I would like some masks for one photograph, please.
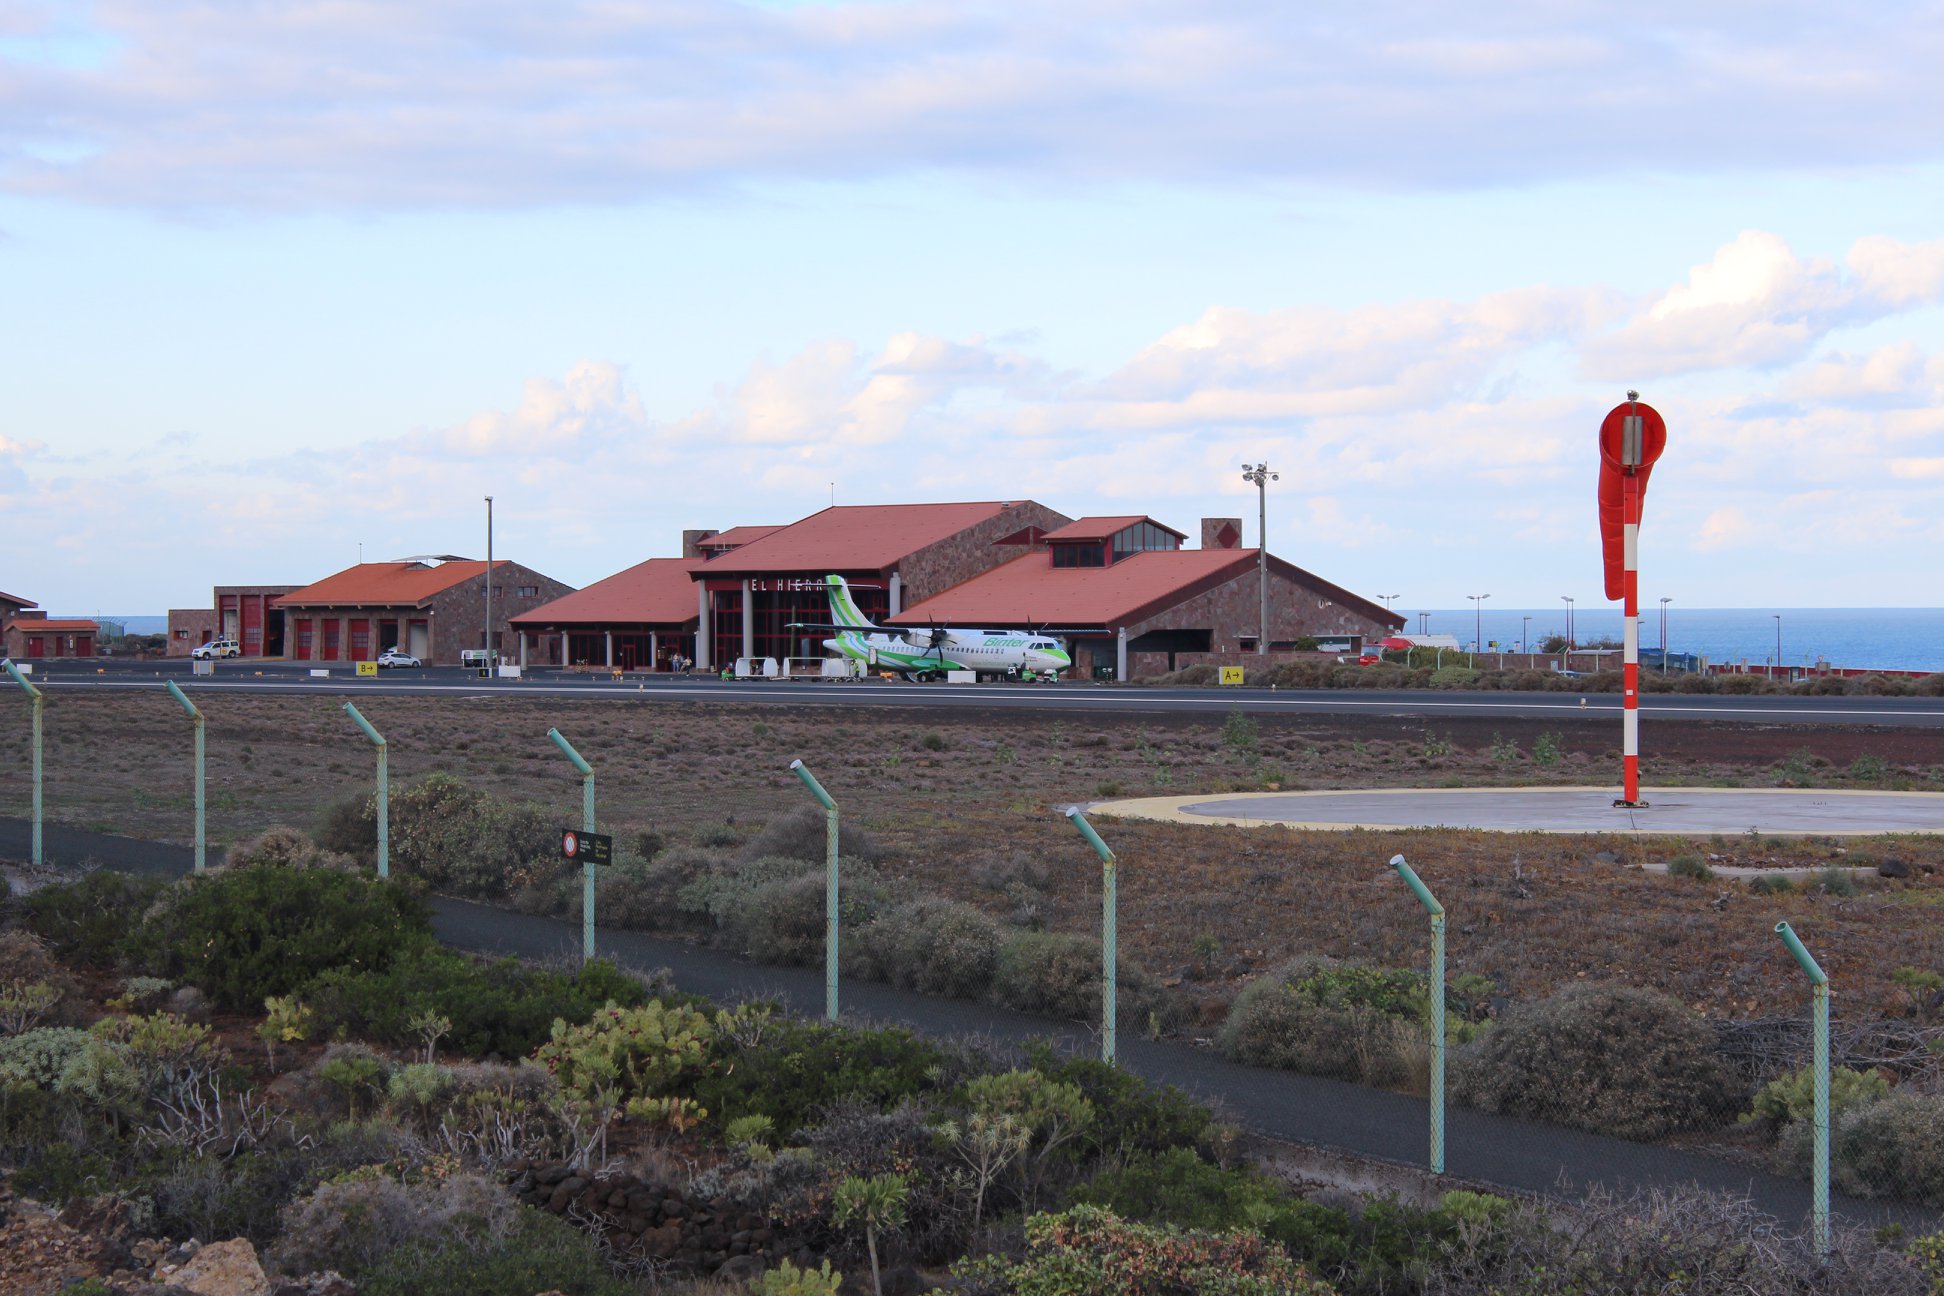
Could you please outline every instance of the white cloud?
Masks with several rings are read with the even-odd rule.
[[[1283,181],[1440,188],[1564,177],[1923,162],[1939,158],[1944,41],[1935,9],[1894,2],[1854,9],[1833,25],[1824,9],[1799,2],[1744,10],[1659,1],[1606,12],[1525,0],[1487,10],[1388,3],[1329,10],[1258,0],[1217,0],[1194,6],[939,0],[775,6],[704,0],[635,5],[573,0],[540,8],[507,0],[299,0],[273,5],[206,4],[193,0],[102,0],[77,38],[91,56],[70,60],[0,48],[11,108],[0,128],[0,187],[147,208],[291,210],[613,203],[769,178],[850,178],[939,170],[1042,177]],[[53,16],[23,19],[32,37],[54,31]]]
[[[1584,366],[1587,375],[1626,381],[1713,369],[1776,366],[1801,360],[1835,328],[1867,322],[1944,296],[1944,240],[1915,246],[1881,238],[1861,240],[1851,248],[1846,276],[1830,260],[1798,258],[1781,236],[1751,229],[1718,250],[1710,261],[1693,267],[1685,283],[1675,285],[1621,327],[1586,348]]]
[[[458,455],[571,454],[594,444],[608,444],[646,429],[648,420],[638,393],[627,386],[622,368],[611,363],[585,360],[574,366],[563,379],[535,378],[527,380],[520,404],[510,411],[481,413],[438,435],[437,440],[442,449]]]

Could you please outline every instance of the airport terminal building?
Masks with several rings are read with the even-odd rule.
[[[649,560],[513,619],[525,660],[617,669],[665,669],[678,654],[702,669],[720,669],[737,659],[820,658],[827,632],[803,627],[829,622],[826,577],[843,575],[861,612],[884,626],[1041,629],[1068,640],[1080,677],[1124,679],[1155,675],[1199,661],[1237,660],[1258,648],[1261,577],[1257,550],[1242,548],[1239,518],[1204,519],[1199,548],[1185,548],[1187,534],[1143,514],[1072,519],[1032,500],[832,507],[793,523],[684,533],[682,557]],[[1397,632],[1401,616],[1270,554],[1266,562],[1270,606],[1269,651],[1288,651],[1304,636],[1360,642]]]

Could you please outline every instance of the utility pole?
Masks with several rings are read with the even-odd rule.
[[[1243,467],[1243,479],[1256,485],[1259,493],[1258,567],[1259,571],[1259,630],[1257,651],[1260,656],[1268,653],[1270,636],[1269,601],[1266,562],[1266,485],[1268,481],[1279,480],[1279,474],[1270,471],[1265,461],[1252,466],[1245,463]]]

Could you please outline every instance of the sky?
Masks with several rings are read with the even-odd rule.
[[[1944,577],[1944,9],[1935,4],[1405,3],[779,3],[449,0],[109,0],[95,4],[0,1],[0,588],[66,614],[206,606],[212,584],[307,583],[359,560],[485,551],[485,496],[494,495],[495,552],[577,586],[678,547],[683,528],[786,522],[837,504],[1031,498],[1069,515],[1143,513],[1196,536],[1203,516],[1243,517],[1253,545],[1259,497],[1240,468],[1266,460],[1271,551],[1356,591],[1419,606],[1598,604],[1597,425],[1634,387],[1669,425],[1642,527],[1642,595],[1692,607],[1937,606]]]

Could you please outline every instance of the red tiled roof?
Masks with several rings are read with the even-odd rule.
[[[77,633],[98,633],[101,627],[97,621],[84,619],[59,619],[27,618],[7,622],[6,630],[19,629],[27,634],[46,631]]]
[[[972,626],[1051,624],[1077,628],[1093,626],[1111,627],[1146,618],[1178,602],[1255,568],[1258,555],[1255,549],[1198,549],[1137,552],[1104,567],[1053,567],[1045,554],[1024,555],[888,618],[893,624],[939,623]],[[1268,561],[1272,571],[1383,624],[1402,627],[1403,617],[1270,554]]]
[[[1146,522],[1184,539],[1186,534],[1144,515],[1082,517],[1055,530],[1046,532],[1041,538],[1042,542],[1104,540],[1133,525]]]
[[[447,589],[481,575],[487,566],[483,560],[452,560],[430,567],[418,562],[387,562],[358,564],[315,583],[296,589],[275,601],[277,607],[317,606],[338,607],[417,605]],[[510,562],[501,558],[493,563],[496,570]]]
[[[698,620],[698,599],[689,572],[705,567],[705,559],[653,558],[511,619],[512,626],[562,626],[574,624],[692,624]]]
[[[1255,565],[1254,550],[1203,550],[1141,551],[1105,567],[1053,567],[1046,554],[1026,554],[920,603],[888,620],[902,624],[945,623],[970,626],[998,626],[1052,622],[1067,626],[1109,626],[1125,622],[1150,605],[1187,595],[1188,588],[1204,580],[1239,574]]]
[[[1010,505],[997,502],[896,505],[834,506],[776,530],[708,563],[708,575],[792,572],[821,576],[829,573],[887,569],[908,555],[1000,514]]]
[[[745,525],[735,527],[708,537],[699,542],[699,546],[705,548],[733,548],[748,544],[781,529],[779,525]]]

